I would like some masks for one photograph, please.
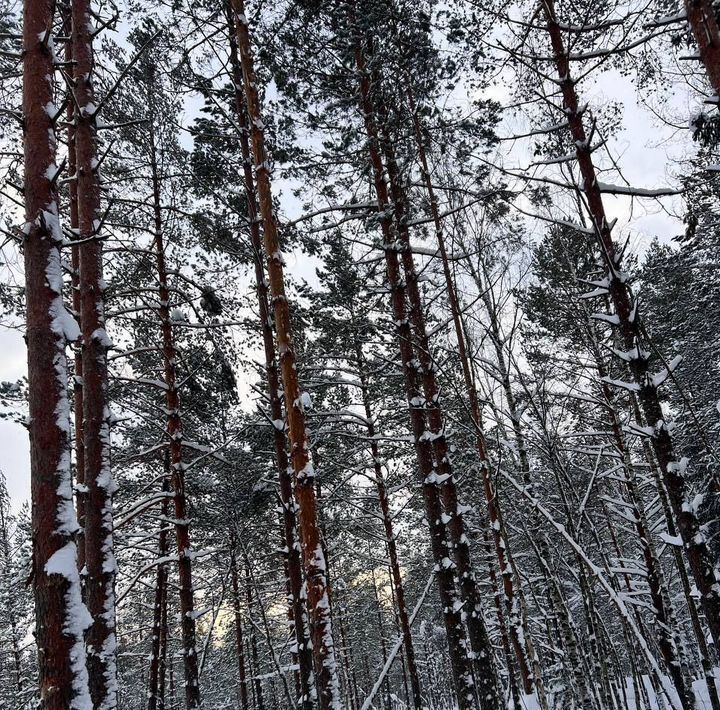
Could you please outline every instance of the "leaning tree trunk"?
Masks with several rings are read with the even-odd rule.
[[[312,633],[312,646],[318,699],[321,710],[338,707],[340,703],[325,558],[322,548],[317,519],[317,506],[314,487],[315,473],[312,465],[305,427],[305,418],[302,393],[299,384],[289,305],[285,290],[283,262],[273,204],[271,181],[248,25],[243,0],[232,0],[248,115],[250,123],[256,186],[264,232],[264,241],[270,290],[287,416],[295,495],[299,510],[300,537],[307,590],[307,597]]]
[[[306,626],[307,616],[303,599],[302,561],[300,547],[296,542],[297,530],[297,519],[293,493],[292,469],[287,455],[287,442],[282,405],[280,380],[268,296],[268,285],[265,277],[262,240],[252,165],[247,108],[243,90],[243,76],[237,49],[237,38],[229,15],[230,28],[229,39],[232,75],[235,91],[235,105],[238,122],[251,245],[253,253],[260,323],[263,339],[268,398],[273,426],[274,445],[278,476],[288,582],[291,599],[290,608],[296,644],[300,684],[300,709],[311,710],[315,693],[313,673],[313,658]]]
[[[171,479],[174,507],[174,521],[178,558],[179,593],[186,703],[188,710],[200,707],[200,695],[192,573],[192,554],[190,541],[183,457],[183,431],[176,369],[177,355],[170,315],[170,293],[168,284],[164,242],[159,169],[155,139],[153,95],[148,95],[150,129],[149,133],[150,163],[152,178],[152,200],[154,219],[154,246],[159,287],[158,291],[164,373],[165,404],[167,412],[167,444],[170,457]]]
[[[561,27],[557,19],[553,0],[543,0],[542,4],[562,94],[565,114],[582,178],[582,184],[595,232],[608,272],[601,286],[602,291],[608,294],[615,310],[615,314],[602,318],[618,329],[625,352],[618,354],[632,375],[633,382],[623,385],[637,394],[650,432],[653,450],[664,479],[675,518],[710,631],[716,647],[720,647],[720,581],[716,573],[713,557],[694,505],[688,497],[689,489],[686,479],[686,460],[677,458],[669,428],[663,414],[658,392],[659,385],[668,374],[664,372],[653,376],[649,369],[649,355],[644,346],[646,342],[637,307],[627,282],[627,275],[621,270],[621,255],[617,252],[606,216],[602,195],[592,157],[592,149],[583,125],[583,114],[570,70],[570,59],[564,45]]]
[[[61,253],[63,238],[60,226],[57,187],[59,169],[56,165],[56,121],[60,114],[53,104],[54,53],[51,38],[55,3],[48,0],[33,0],[24,2],[23,29],[23,93],[25,222],[22,229],[24,256],[29,399],[29,416],[33,559],[32,573],[35,605],[35,634],[38,651],[40,706],[43,710],[64,710],[69,707],[90,705],[83,635],[91,620],[82,602],[77,562],[77,548],[73,538],[78,526],[73,506],[70,464],[70,412],[67,385],[66,344],[79,336],[77,325],[64,306]]]
[[[76,189],[78,220],[77,237],[83,242],[79,247],[79,272],[78,276],[82,341],[83,436],[85,499],[85,600],[93,620],[86,638],[89,689],[94,706],[109,710],[117,707],[115,609],[115,560],[113,552],[113,526],[112,499],[114,488],[110,465],[110,411],[108,401],[107,353],[109,341],[105,328],[102,242],[99,237],[101,191],[97,155],[97,112],[93,83],[94,65],[90,0],[72,0],[72,44],[74,93],[76,106],[73,139]]]

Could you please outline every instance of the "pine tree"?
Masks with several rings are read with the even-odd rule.
[[[61,229],[57,186],[60,170],[56,164],[57,151],[56,122],[61,115],[54,103],[55,56],[53,49],[54,7],[53,3],[25,3],[23,21],[23,84],[25,224],[23,228],[24,242],[31,457],[33,540],[33,581],[35,593],[36,634],[39,654],[40,702],[42,708],[84,707],[89,703],[87,670],[83,634],[91,620],[81,598],[76,546],[73,537],[77,529],[70,476],[70,416],[67,386],[66,345],[79,337],[78,326],[63,303],[63,279],[60,250],[63,238]]]

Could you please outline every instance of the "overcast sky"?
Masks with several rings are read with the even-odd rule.
[[[650,111],[638,104],[634,87],[630,80],[610,70],[595,87],[591,95],[583,99],[593,104],[603,104],[608,97],[623,104],[623,130],[609,143],[612,154],[619,159],[626,179],[634,186],[649,188],[676,184],[674,178],[680,171],[677,161],[681,156],[691,154],[694,150],[689,131],[673,129],[666,126]],[[635,201],[607,196],[606,203],[610,216],[619,218],[616,237],[624,240],[631,234],[630,246],[634,252],[642,252],[655,236],[666,242],[683,230],[682,222],[672,214],[682,215],[682,200],[676,197],[662,200],[665,210],[655,201]],[[29,498],[29,448],[26,428],[6,420],[0,420],[0,465],[6,476],[14,508]],[[24,342],[20,333],[13,330],[1,330],[0,335],[0,381],[15,381],[26,373]],[[689,118],[702,106],[701,97],[684,90],[662,100],[662,113],[676,123],[686,127]],[[288,268],[294,275],[310,276],[314,271],[314,261],[296,253],[289,261]],[[524,157],[522,144],[516,144],[507,163],[527,166],[533,159]],[[283,200],[284,213],[291,218],[298,217],[298,201],[289,196]],[[520,128],[509,120],[500,130],[501,135],[511,135]]]

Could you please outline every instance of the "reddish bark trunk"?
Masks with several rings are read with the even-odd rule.
[[[190,535],[183,458],[183,433],[176,367],[177,358],[171,321],[169,304],[170,294],[168,285],[164,243],[159,171],[155,141],[153,90],[151,79],[148,99],[150,130],[150,164],[152,175],[153,209],[154,215],[154,244],[159,290],[159,314],[161,330],[167,417],[167,436],[170,461],[174,508],[174,520],[178,558],[178,576],[186,703],[188,710],[193,710],[201,706],[196,640]]]
[[[257,290],[260,325],[263,338],[270,415],[274,424],[273,434],[278,476],[288,584],[291,598],[290,609],[296,643],[300,685],[300,707],[304,710],[312,710],[313,697],[315,693],[312,674],[313,660],[306,627],[306,614],[302,597],[302,567],[301,548],[297,540],[297,519],[293,494],[292,468],[289,464],[281,395],[281,386],[276,353],[264,266],[264,253],[260,228],[250,146],[247,108],[243,90],[243,77],[237,51],[237,38],[229,15],[229,26],[230,56],[237,114],[249,224]]]
[[[160,710],[161,706],[160,688],[161,644],[167,630],[163,628],[164,599],[166,595],[167,585],[167,562],[162,562],[157,566],[155,596],[153,614],[153,630],[150,661],[148,697],[148,710]],[[169,508],[169,497],[162,499],[160,522],[161,527],[158,539],[158,556],[161,560],[168,556],[167,523]],[[166,451],[165,458],[166,475],[163,479],[162,492],[168,494],[170,489],[169,468],[169,455]]]
[[[707,75],[716,95],[720,95],[720,30],[711,0],[685,0],[685,8],[689,25],[697,43],[701,60],[705,67]]]
[[[39,707],[45,710],[64,710],[75,703],[89,704],[83,635],[87,614],[81,600],[76,547],[73,536],[78,529],[73,507],[70,465],[70,416],[67,385],[66,343],[78,337],[77,326],[64,307],[62,295],[63,284],[60,249],[63,238],[60,228],[57,188],[55,109],[53,103],[54,53],[51,45],[55,3],[48,1],[24,2],[23,29],[23,98],[25,223],[23,228],[29,397],[29,415],[33,558],[33,579],[40,690]]]
[[[374,107],[371,97],[370,83],[360,42],[356,38],[354,51],[360,86],[360,108],[364,117],[370,159],[384,242],[384,252],[388,283],[391,293],[391,306],[395,323],[415,448],[420,472],[427,520],[430,531],[432,555],[435,565],[438,590],[442,606],[454,682],[456,686],[460,710],[470,710],[476,706],[473,680],[466,649],[466,642],[452,565],[449,558],[449,550],[438,487],[433,476],[432,448],[426,433],[423,409],[418,405],[419,395],[417,368],[412,345],[412,337],[406,311],[405,293],[389,210],[389,198],[379,148]]]
[[[583,182],[583,187],[596,236],[608,270],[608,290],[618,321],[618,328],[628,362],[627,366],[633,378],[637,393],[647,424],[652,430],[652,446],[665,482],[687,559],[700,595],[707,622],[716,647],[720,647],[720,583],[715,572],[714,559],[701,528],[699,519],[688,499],[688,488],[685,478],[684,465],[678,460],[668,426],[665,422],[658,394],[658,389],[649,370],[649,357],[643,350],[644,339],[641,323],[614,244],[592,158],[592,148],[589,144],[584,127],[574,80],[570,71],[570,61],[563,42],[562,31],[557,19],[553,0],[543,0],[543,7],[563,99],[565,112]]]
[[[84,446],[82,422],[83,418],[82,352],[80,344],[75,348],[74,363],[73,395],[75,467],[75,502],[79,528],[76,537],[76,542],[78,549],[78,568],[81,573],[81,583],[85,564],[85,541],[84,537],[86,492],[85,483]],[[75,104],[70,100],[67,110],[67,148],[68,174],[72,176],[76,175],[75,139]],[[73,312],[79,320],[81,311],[79,275],[79,246],[71,246],[71,259],[72,273],[71,280]],[[77,181],[73,179],[68,182],[69,197],[68,216],[69,227],[74,235],[78,235],[79,218],[78,214]],[[63,17],[63,33],[68,37],[72,37],[72,8],[70,3],[64,3],[61,9]],[[73,42],[68,40],[65,44],[65,58],[68,63],[72,62]]]
[[[239,687],[241,710],[248,710],[249,707],[248,698],[243,633],[243,626],[240,605],[240,600],[239,579],[237,565],[237,552],[234,537],[231,541],[231,554],[230,563],[231,579],[233,594],[233,607],[235,623],[236,637],[236,650],[238,663]]]
[[[273,206],[271,182],[249,32],[243,0],[233,0],[238,44],[250,127],[255,168],[255,181],[264,231],[264,242],[277,341],[285,400],[290,446],[290,454],[294,475],[295,498],[298,505],[301,547],[306,580],[317,694],[321,710],[327,710],[339,704],[339,690],[333,639],[325,559],[320,541],[314,485],[315,473],[312,466],[305,428],[305,418],[297,371],[288,300],[285,291],[283,264]]]
[[[89,0],[72,0],[72,43],[74,90],[76,105],[73,139],[78,220],[77,237],[84,241],[79,247],[79,294],[82,336],[82,358],[84,482],[87,489],[85,508],[85,597],[93,622],[86,636],[87,658],[91,698],[95,706],[110,710],[117,706],[116,669],[115,606],[114,594],[115,568],[113,545],[112,497],[114,490],[110,467],[110,414],[107,391],[107,351],[109,343],[105,329],[102,244],[98,239],[97,229],[100,222],[100,184],[97,166],[96,108],[93,84],[94,64]]]

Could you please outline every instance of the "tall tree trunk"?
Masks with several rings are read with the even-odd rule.
[[[233,596],[233,607],[236,637],[236,649],[238,665],[239,687],[241,710],[249,710],[248,697],[243,634],[243,625],[240,607],[240,601],[239,578],[237,564],[237,544],[233,533],[231,537],[231,553],[230,564],[231,580]]]
[[[177,357],[170,315],[170,296],[165,258],[164,231],[162,212],[159,168],[155,140],[153,82],[151,78],[148,99],[149,114],[150,162],[152,178],[154,225],[154,245],[159,286],[159,314],[161,329],[167,421],[166,435],[169,449],[174,508],[174,520],[178,558],[178,574],[186,705],[189,710],[201,707],[194,607],[194,594],[192,576],[192,554],[190,541],[183,457],[183,433],[176,367]]]
[[[319,534],[314,484],[315,473],[312,465],[305,427],[303,396],[298,379],[289,304],[285,291],[283,262],[273,204],[271,181],[248,25],[243,0],[232,0],[248,115],[250,122],[253,155],[255,167],[255,181],[264,233],[264,241],[270,290],[287,416],[295,495],[299,510],[300,538],[307,590],[307,597],[312,635],[312,646],[318,699],[321,710],[338,707],[340,703],[325,560]]]
[[[84,452],[83,419],[82,347],[79,342],[75,348],[74,361],[73,394],[73,423],[74,427],[75,477],[74,483],[76,512],[79,526],[76,538],[78,553],[78,566],[81,576],[81,585],[85,566],[85,539],[84,535],[86,494]],[[71,245],[71,270],[72,308],[75,315],[79,320],[81,311],[80,282],[80,246]],[[69,100],[67,110],[67,149],[68,175],[73,176],[77,174],[75,144],[75,103]],[[78,179],[71,179],[68,184],[68,226],[75,238],[79,238]],[[65,42],[65,59],[70,67],[73,61],[72,20],[73,9],[71,0],[62,4],[63,33],[71,40]]]
[[[160,686],[161,644],[163,636],[167,632],[163,628],[163,621],[164,601],[166,597],[168,573],[167,562],[163,561],[168,555],[167,524],[169,509],[170,473],[169,453],[166,451],[164,455],[165,476],[162,483],[162,492],[166,495],[161,502],[160,530],[158,538],[158,556],[161,561],[157,567],[155,595],[153,611],[153,632],[151,646],[148,697],[148,710],[159,710],[161,706],[159,690]]]
[[[407,92],[421,172],[429,201],[436,239],[441,257],[445,282],[456,338],[457,346],[475,437],[476,448],[482,474],[483,490],[488,510],[489,522],[501,576],[504,601],[508,614],[510,635],[525,693],[530,694],[535,690],[535,686],[531,664],[523,639],[528,638],[529,630],[522,627],[518,604],[515,598],[515,580],[507,557],[508,543],[503,528],[500,502],[492,479],[490,463],[482,427],[481,412],[467,346],[460,305],[450,267],[438,202],[433,185],[425,144],[426,139],[415,102],[413,91],[408,82]]]
[[[76,185],[78,220],[77,237],[84,242],[79,247],[79,279],[80,320],[82,333],[83,421],[84,481],[87,491],[85,510],[85,599],[93,621],[86,637],[86,644],[90,694],[95,707],[112,710],[117,706],[117,684],[115,614],[115,580],[116,564],[113,551],[113,528],[112,497],[115,489],[110,466],[110,412],[108,398],[107,352],[110,342],[105,329],[102,243],[99,239],[101,189],[98,169],[96,124],[97,112],[93,83],[94,65],[90,0],[72,0],[72,44],[74,91],[76,106],[73,141]]]
[[[688,23],[697,43],[701,60],[705,68],[710,82],[716,95],[720,95],[720,30],[712,0],[684,0]]]
[[[358,377],[360,384],[367,429],[367,437],[370,443],[371,455],[373,463],[375,484],[378,496],[385,534],[395,601],[411,685],[413,706],[418,710],[422,709],[422,697],[405,595],[390,507],[376,435],[375,425],[370,401],[365,359],[360,342],[355,340],[354,345]]]
[[[449,556],[448,540],[433,461],[432,448],[426,431],[418,381],[417,365],[413,350],[410,326],[406,311],[405,290],[401,274],[389,204],[389,198],[379,146],[374,107],[371,97],[370,81],[360,39],[355,37],[354,51],[360,86],[360,109],[363,114],[368,141],[368,147],[384,244],[384,252],[388,284],[391,292],[391,306],[401,358],[403,375],[410,416],[413,437],[422,485],[426,516],[430,532],[432,554],[435,567],[438,590],[442,606],[453,677],[456,685],[460,710],[469,710],[476,707],[474,682],[467,652],[466,641],[452,563]]]
[[[55,121],[59,114],[53,103],[54,52],[52,48],[52,33],[55,3],[50,0],[25,0],[23,15],[23,93],[25,222],[23,229],[29,398],[29,416],[33,559],[32,567],[40,689],[39,707],[45,710],[58,710],[90,704],[83,634],[91,620],[82,602],[77,562],[77,549],[73,537],[78,527],[74,509],[70,464],[70,415],[67,382],[66,344],[79,336],[77,325],[64,306],[61,256],[60,251],[63,237],[60,226],[57,188],[56,143]]]
[[[564,109],[582,179],[583,187],[594,229],[607,270],[604,284],[616,313],[610,318],[615,320],[625,352],[620,354],[633,378],[630,389],[636,392],[649,428],[654,452],[665,482],[679,531],[693,576],[700,595],[707,622],[716,647],[720,647],[720,581],[716,573],[713,557],[696,511],[688,497],[688,487],[686,479],[686,461],[678,458],[675,452],[669,428],[663,414],[658,394],[658,382],[664,380],[664,375],[654,376],[649,372],[649,354],[643,346],[646,340],[638,312],[621,265],[621,255],[616,251],[592,157],[592,147],[589,143],[583,124],[583,112],[580,108],[574,80],[570,70],[570,61],[555,12],[554,0],[543,0],[542,4],[563,98]]]
[[[447,525],[458,570],[460,593],[468,607],[466,619],[469,640],[478,666],[477,679],[481,701],[489,707],[495,706],[499,701],[494,655],[485,626],[484,619],[463,518],[463,506],[459,504],[444,425],[439,389],[435,375],[435,366],[426,329],[424,313],[407,225],[407,203],[386,121],[386,111],[380,99],[377,104],[382,131],[380,143],[386,158],[385,162],[393,205],[408,298],[410,306],[409,314],[414,333],[420,376],[423,385],[424,405],[435,462],[436,474],[446,515],[450,518]],[[380,79],[376,77],[373,85],[380,89]],[[520,653],[525,651],[519,646]],[[507,573],[512,574],[508,566]]]
[[[274,430],[273,434],[279,485],[287,573],[291,599],[290,612],[293,623],[299,669],[300,689],[300,707],[304,710],[311,710],[316,691],[314,687],[312,650],[309,642],[306,613],[302,592],[302,563],[301,548],[297,540],[297,519],[295,503],[293,497],[293,470],[288,459],[287,445],[281,395],[281,386],[268,297],[268,285],[265,277],[264,256],[252,163],[247,108],[243,90],[243,76],[237,49],[237,39],[232,20],[232,7],[227,3],[228,15],[230,56],[243,169],[251,243],[255,272],[260,323],[264,348],[268,398]]]

